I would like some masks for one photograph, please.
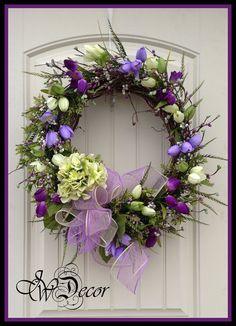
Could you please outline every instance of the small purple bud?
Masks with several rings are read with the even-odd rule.
[[[184,142],[183,143],[181,147],[181,151],[184,153],[188,153],[193,151],[194,149],[190,143],[191,142],[186,142],[188,141]]]
[[[173,156],[177,156],[180,152],[181,151],[179,146],[178,145],[174,145],[170,147],[167,152],[169,154],[167,155]]]
[[[120,242],[124,245],[128,246],[130,243],[131,238],[128,234],[124,234]]]
[[[175,206],[178,204],[177,200],[174,196],[170,195],[167,195],[165,198],[165,200],[169,208],[177,207]]]
[[[155,228],[151,228],[149,231],[149,232],[145,245],[150,248],[151,247],[152,247],[156,244],[157,240],[157,238],[161,236],[161,234],[159,230],[160,229]]]
[[[169,177],[166,186],[167,184],[168,191],[172,192],[174,191],[180,186],[181,182],[178,178],[173,177]]]
[[[87,90],[87,86],[88,84],[86,80],[85,79],[81,79],[79,80],[77,85],[78,85],[77,87],[79,91],[79,92],[83,93]]]
[[[78,64],[74,61],[69,59],[65,59],[67,60],[64,60],[64,64],[67,69],[72,71],[76,71],[78,67]]]
[[[178,72],[174,71],[172,72],[171,72],[169,80],[173,82],[176,82],[182,79],[183,75],[182,72]]]
[[[199,146],[202,141],[202,136],[201,134],[197,134],[192,137],[191,138],[189,141],[189,142],[192,146],[194,149]]]
[[[34,197],[37,202],[41,202],[46,200],[47,196],[47,193],[45,189],[44,188],[40,188],[34,193]]]
[[[73,130],[67,125],[61,125],[60,130],[59,128],[59,133],[62,138],[66,140],[72,138],[74,134]]]
[[[141,47],[137,52],[136,55],[136,59],[138,59],[142,61],[143,62],[145,62],[147,58],[147,53],[145,47]]]
[[[47,206],[45,202],[46,201],[41,201],[43,202],[38,203],[36,209],[36,215],[37,217],[41,217],[45,216],[45,215],[47,212]]]
[[[189,214],[189,207],[185,204],[187,203],[182,202],[178,202],[177,206],[175,208],[176,211],[183,214]]]
[[[46,135],[46,145],[49,147],[53,146],[58,144],[59,140],[57,132],[53,131],[49,131]]]
[[[51,199],[53,203],[57,204],[61,204],[61,200],[59,195],[55,193],[55,194],[52,195]]]
[[[116,254],[112,256],[115,256],[115,258],[118,258],[124,250],[124,247],[120,246],[121,247],[116,248],[115,253]]]

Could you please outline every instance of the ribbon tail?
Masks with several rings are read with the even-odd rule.
[[[66,220],[69,214],[75,217],[78,215],[78,211],[76,210],[72,207],[67,206],[59,210],[55,215],[55,219],[57,223],[63,226],[68,226],[75,220],[73,219],[72,221],[68,222]]]
[[[112,266],[110,271],[113,277],[114,277],[133,293],[135,294],[141,278],[143,272],[148,262],[148,255],[143,247],[136,241],[129,245],[121,254],[115,261]]]

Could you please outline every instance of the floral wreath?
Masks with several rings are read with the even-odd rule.
[[[92,251],[97,262],[110,264],[118,279],[130,290],[135,293],[142,272],[148,261],[148,248],[152,248],[156,243],[161,247],[161,234],[165,232],[179,235],[183,228],[181,224],[189,220],[199,222],[194,216],[194,204],[199,203],[205,207],[201,211],[214,210],[205,199],[224,204],[216,198],[217,194],[209,194],[199,190],[199,185],[212,186],[211,178],[219,171],[220,165],[212,175],[204,172],[203,164],[207,162],[208,158],[225,159],[213,155],[203,154],[199,151],[213,140],[204,143],[205,128],[210,126],[216,118],[209,122],[209,117],[196,127],[192,128],[192,119],[201,100],[193,104],[192,97],[200,89],[202,82],[190,95],[183,86],[187,75],[184,70],[184,54],[182,58],[181,71],[168,72],[169,55],[166,60],[142,46],[136,53],[136,59],[132,61],[128,58],[122,43],[109,24],[117,51],[109,51],[104,43],[100,45],[85,45],[86,53],[76,50],[86,63],[79,63],[69,58],[62,63],[58,63],[53,60],[45,65],[52,68],[52,73],[44,72],[37,75],[46,79],[45,88],[40,91],[48,96],[42,94],[34,98],[34,105],[23,114],[30,123],[24,128],[25,138],[23,143],[17,146],[17,153],[21,155],[18,168],[28,167],[29,173],[24,181],[26,190],[31,191],[35,187],[34,198],[36,209],[34,221],[38,218],[43,221],[44,227],[54,232],[62,233],[65,237],[65,244],[76,245],[76,255]],[[134,125],[137,121],[137,112],[131,98],[131,94],[136,94],[144,99],[155,116],[160,117],[168,134],[170,145],[168,152],[170,159],[166,165],[162,165],[162,172],[155,171],[150,164],[122,175],[106,167],[98,155],[81,153],[71,145],[71,140],[78,125],[84,109],[92,99],[119,91],[130,101],[134,109]],[[148,58],[147,51],[151,53]]]

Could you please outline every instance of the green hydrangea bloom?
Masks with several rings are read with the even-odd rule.
[[[90,198],[88,192],[93,190],[97,186],[105,186],[107,178],[107,171],[105,167],[93,154],[85,155],[86,154],[72,153],[69,157],[65,157],[64,162],[59,166],[59,170],[57,176],[59,181],[58,188],[58,194],[60,195],[62,203],[66,203],[72,200],[77,200],[81,198],[86,199]]]

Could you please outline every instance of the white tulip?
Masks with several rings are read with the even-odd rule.
[[[158,66],[158,60],[154,57],[149,57],[145,62],[145,63],[147,70],[151,70],[153,69],[157,70]]]
[[[173,116],[173,117],[175,121],[175,122],[180,123],[182,123],[184,119],[184,114],[180,111],[176,111]]]
[[[152,208],[150,208],[146,206],[144,206],[141,213],[142,213],[142,215],[150,217],[155,216],[156,214],[155,210]]]
[[[174,114],[175,113],[178,111],[179,111],[179,107],[175,104],[171,105],[168,105],[162,108],[162,110],[168,113]]]
[[[197,184],[201,182],[201,177],[196,173],[192,173],[190,174],[189,174],[188,178],[188,182],[192,184]]]
[[[202,166],[197,166],[193,167],[190,171],[190,173],[194,173],[198,174],[201,180],[200,181],[200,182],[206,179],[206,175],[205,174]]]
[[[135,199],[139,199],[141,195],[142,191],[142,187],[139,183],[138,185],[136,185],[133,189],[131,193],[133,198]]]
[[[97,44],[95,45],[84,45],[84,47],[86,51],[86,55],[83,57],[89,61],[94,61],[98,59],[105,54],[105,51]]]
[[[141,85],[144,87],[148,88],[152,88],[156,86],[156,80],[154,78],[150,77],[148,77],[144,78],[141,82]]]
[[[29,164],[34,167],[35,172],[43,172],[46,168],[46,166],[42,163],[39,161],[35,161]]]
[[[59,166],[64,163],[64,161],[66,157],[61,154],[54,154],[52,158],[52,163],[57,166]]]
[[[69,106],[69,100],[65,97],[61,97],[58,102],[59,109],[63,112],[66,112],[68,110]]]
[[[51,97],[49,98],[48,98],[47,102],[47,106],[50,110],[54,110],[57,106],[58,104],[57,99],[56,99],[52,97]]]

